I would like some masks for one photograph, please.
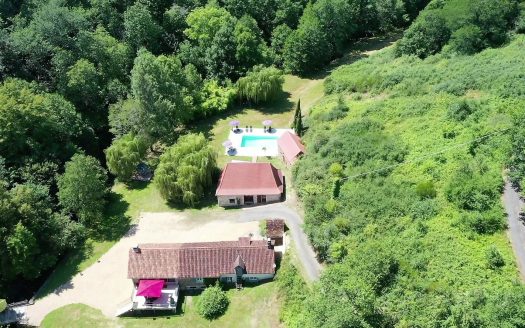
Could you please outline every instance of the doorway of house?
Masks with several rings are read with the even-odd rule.
[[[257,203],[266,203],[266,195],[258,195],[257,198]]]
[[[254,203],[254,196],[244,196],[244,204],[245,204],[249,205]]]

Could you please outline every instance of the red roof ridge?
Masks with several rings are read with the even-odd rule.
[[[280,150],[283,154],[287,163],[292,164],[294,163],[298,156],[305,152],[305,148],[299,136],[289,131],[287,131],[281,135],[281,137],[277,140]]]
[[[266,195],[281,194],[283,191],[283,183],[282,172],[270,163],[265,162],[255,163],[241,163],[234,162],[227,163],[221,174],[218,186],[216,190],[216,195],[233,196],[245,194],[257,194]]]

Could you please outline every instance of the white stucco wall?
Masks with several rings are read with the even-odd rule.
[[[243,206],[244,204],[244,195],[232,195],[230,196],[217,196],[218,201],[218,205],[223,207],[238,206]],[[281,200],[281,195],[279,194],[277,195],[266,195],[266,203],[277,202]],[[236,200],[233,204],[230,203],[230,199],[235,199],[239,198],[240,202],[237,204]],[[257,204],[257,195],[253,195],[254,200],[253,204]]]

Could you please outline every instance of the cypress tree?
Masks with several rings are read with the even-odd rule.
[[[302,137],[303,133],[302,115],[299,115],[297,121],[296,130],[296,134],[300,137]]]
[[[300,104],[300,100],[299,98],[294,116],[293,128],[298,136],[302,136],[302,116]]]

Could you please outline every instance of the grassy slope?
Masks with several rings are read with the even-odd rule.
[[[145,326],[154,328],[181,327],[203,328],[211,326],[221,328],[252,327],[271,328],[279,326],[278,315],[280,302],[277,297],[276,282],[272,282],[252,288],[246,288],[241,291],[231,290],[227,292],[230,302],[227,312],[220,318],[211,322],[202,318],[196,313],[195,302],[199,296],[187,297],[183,306],[184,315],[131,318],[124,318],[113,320],[106,317],[99,311],[83,304],[73,304],[58,309],[47,315],[41,325],[42,328],[50,327],[89,327],[93,328],[102,327],[121,327],[132,328]]]
[[[380,122],[385,126],[384,133],[400,140],[407,147],[408,153],[404,161],[411,163],[395,168],[389,178],[406,186],[413,186],[422,181],[434,180],[438,192],[437,199],[440,209],[437,215],[426,221],[428,232],[422,237],[413,237],[412,219],[408,217],[393,218],[398,229],[404,226],[406,230],[393,233],[385,230],[373,238],[390,247],[401,261],[405,276],[413,269],[411,278],[404,282],[400,280],[395,292],[385,295],[385,301],[395,304],[393,308],[404,312],[407,319],[421,317],[416,308],[410,305],[411,281],[427,283],[428,297],[449,291],[456,296],[481,287],[493,291],[512,286],[519,278],[511,247],[504,230],[491,234],[476,234],[461,225],[466,214],[445,198],[445,189],[462,162],[483,161],[487,166],[487,173],[503,173],[510,149],[509,135],[504,134],[486,140],[475,148],[475,159],[469,152],[470,140],[485,134],[508,128],[512,123],[511,116],[516,109],[525,107],[525,89],[522,85],[525,63],[523,52],[525,38],[521,36],[504,48],[487,50],[473,57],[454,57],[436,56],[423,61],[416,58],[394,58],[389,49],[372,57],[338,69],[328,79],[327,86],[334,93],[323,98],[311,114],[311,118],[331,110],[341,96],[351,109],[345,118],[325,123],[314,120],[309,125],[326,130],[365,118]],[[448,116],[449,106],[463,99],[481,102],[479,109],[463,122],[456,122]],[[507,264],[499,270],[492,270],[487,267],[486,250],[491,245],[497,246]],[[414,271],[410,262],[419,258],[427,262],[424,272]],[[316,134],[306,134],[307,144],[315,143]],[[427,156],[448,147],[455,148],[439,155]],[[444,132],[455,132],[455,138],[445,138]],[[360,186],[361,181],[355,180],[346,183]],[[370,218],[370,223],[381,222],[381,218]]]

